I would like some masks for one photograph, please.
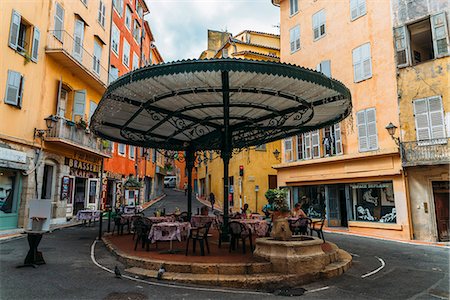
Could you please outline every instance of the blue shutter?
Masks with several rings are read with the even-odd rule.
[[[38,58],[39,45],[40,39],[40,32],[38,28],[36,26],[34,29],[33,42],[31,55],[31,59],[33,62],[37,62]]]
[[[14,10],[13,9],[10,27],[9,46],[15,50],[17,50],[18,39],[21,20],[21,17],[19,13]]]

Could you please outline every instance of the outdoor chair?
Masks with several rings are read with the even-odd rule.
[[[193,253],[197,252],[196,251],[196,242],[199,241],[201,254],[203,256],[205,255],[204,248],[205,243],[209,255],[210,251],[210,250],[208,242],[208,233],[211,226],[212,222],[207,222],[204,226],[195,228],[192,228],[190,232],[189,237],[187,238],[185,255],[188,256],[189,240],[192,239],[193,241]]]
[[[313,231],[317,233],[318,237],[322,239],[325,243],[325,240],[324,235],[322,230],[325,222],[325,218],[324,217],[319,220],[321,221],[315,222],[310,223],[310,228],[309,226],[310,232],[311,237],[313,235]]]
[[[117,235],[123,235],[123,231],[124,227],[125,224],[122,224],[121,216],[120,215],[116,215],[114,218],[114,224],[112,232],[113,235],[117,227]]]
[[[142,216],[141,218],[135,220],[133,224],[136,236],[136,238],[134,250],[136,251],[137,250],[137,246],[141,241],[142,243],[142,247],[143,249],[146,245],[147,247],[147,252],[149,249],[149,243],[148,236],[151,226],[151,222],[149,225]]]
[[[221,247],[222,238],[223,226],[223,219],[220,219],[219,215],[214,222],[214,227],[217,229],[218,233],[218,245],[220,249]]]
[[[228,230],[231,238],[229,248],[229,252],[231,252],[232,248],[234,251],[239,244],[239,240],[243,241],[242,242],[243,252],[245,255],[246,251],[246,247],[245,242],[247,238],[249,241],[251,251],[253,251],[253,247],[252,236],[251,231],[243,224],[239,222],[235,221],[232,221],[228,223]]]
[[[189,222],[188,213],[186,212],[182,212],[177,216],[176,217],[176,221],[179,222]]]
[[[290,229],[294,235],[302,234],[305,235],[308,233],[308,228],[311,228],[311,222],[312,222],[310,218],[300,217],[294,220],[288,220]]]
[[[131,219],[130,223],[131,223],[131,228],[133,232],[133,237],[132,239],[134,240],[136,236],[136,229],[135,225],[136,221],[144,217],[141,215],[134,215]],[[130,224],[128,225],[130,228]]]

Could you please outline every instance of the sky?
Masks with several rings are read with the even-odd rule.
[[[198,58],[207,47],[207,29],[226,31],[234,35],[246,29],[251,30],[279,34],[277,26],[279,22],[279,8],[272,5],[271,0],[146,0],[150,13],[145,17],[149,22],[155,39],[155,43],[165,62],[173,61],[190,58]]]

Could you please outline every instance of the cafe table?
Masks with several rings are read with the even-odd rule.
[[[151,217],[147,217],[151,222],[155,224],[155,223],[170,222],[175,222],[175,216],[170,215],[172,216],[167,216]]]
[[[86,223],[86,221],[89,221],[89,225],[90,225],[92,220],[93,221],[95,222],[96,219],[100,219],[100,211],[98,210],[92,210],[87,209],[83,210],[80,210],[78,211],[76,216],[77,220],[83,220],[84,223]]]
[[[154,224],[151,228],[150,232],[148,237],[151,243],[156,243],[159,241],[170,241],[170,247],[169,251],[164,251],[164,253],[174,254],[183,250],[174,250],[172,244],[172,240],[177,240],[181,242],[182,238],[188,236],[191,226],[190,222],[162,222],[160,223]]]
[[[217,217],[216,216],[202,215],[194,215],[192,216],[191,217],[191,223],[193,227],[202,227],[206,225],[206,224],[210,222],[214,225],[217,219]]]
[[[259,237],[265,237],[268,230],[268,224],[265,220],[253,219],[239,219],[237,220],[233,220],[239,222],[245,225],[251,232],[253,234]]]

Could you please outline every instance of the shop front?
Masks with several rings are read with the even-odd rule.
[[[14,229],[18,228],[19,210],[22,191],[22,172],[27,170],[26,159],[26,153],[3,147],[0,147],[0,230]]]
[[[98,209],[98,205],[100,190],[99,174],[100,170],[100,160],[83,161],[79,159],[69,158],[65,157],[65,165],[69,166],[69,175],[62,178],[62,188],[61,197],[66,200],[66,216],[69,217],[76,215],[79,210],[86,209]]]

